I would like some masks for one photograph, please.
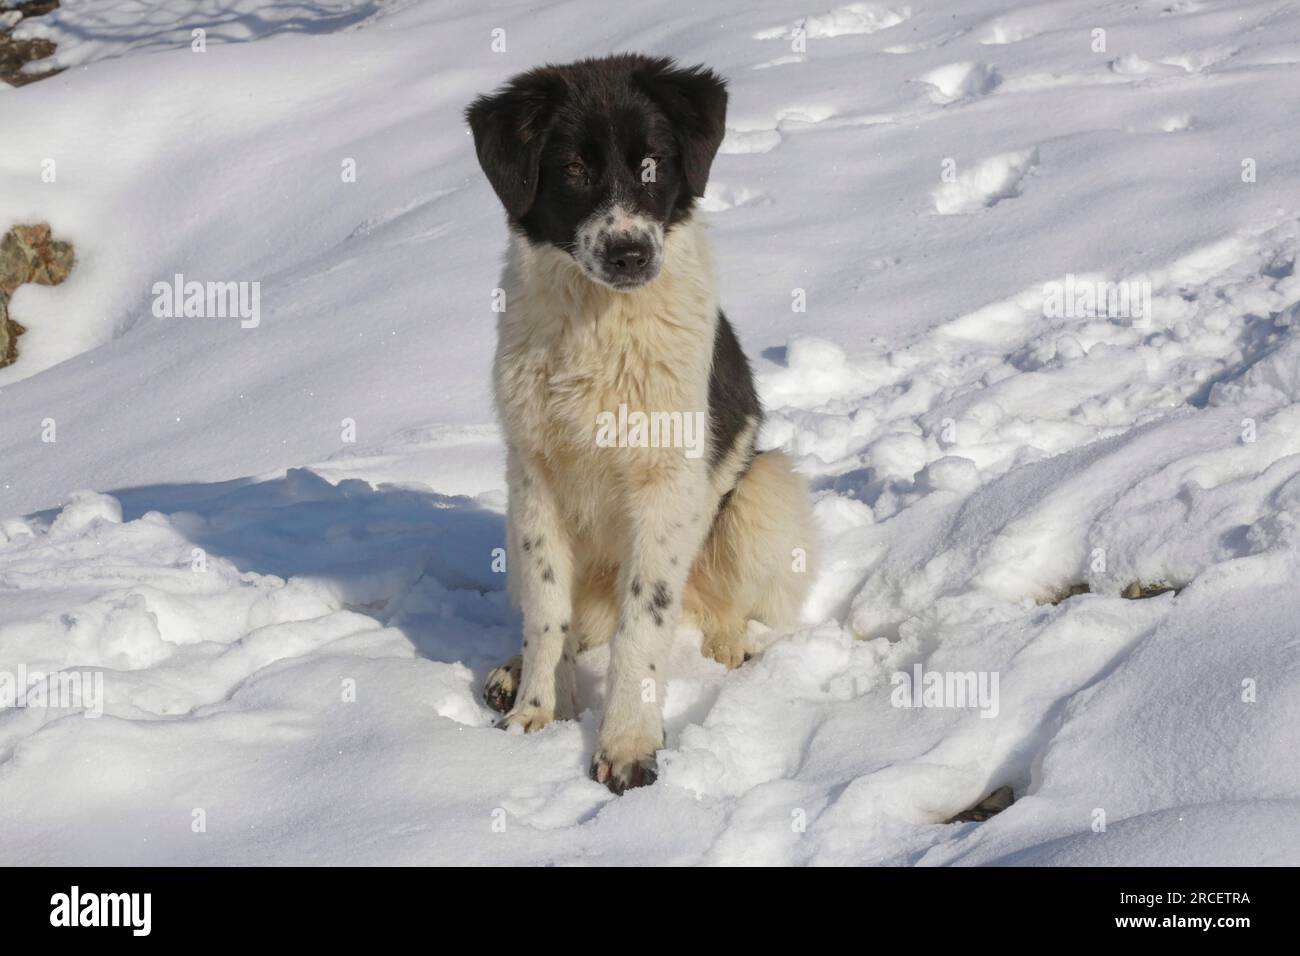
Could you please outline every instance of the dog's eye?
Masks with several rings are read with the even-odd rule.
[[[571,176],[577,178],[585,178],[587,170],[585,166],[580,162],[573,162],[568,164],[564,167],[565,171]]]

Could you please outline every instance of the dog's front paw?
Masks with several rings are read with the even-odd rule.
[[[657,778],[656,752],[660,745],[656,743],[612,741],[598,748],[593,759],[590,770],[591,779],[603,784],[616,795],[620,795],[627,789],[653,784]]]
[[[496,668],[488,675],[483,692],[483,699],[487,706],[499,713],[506,714],[513,708],[521,678],[522,657],[517,655],[504,664]]]
[[[744,631],[715,631],[704,635],[701,645],[702,654],[715,660],[731,670],[739,667],[752,656],[753,650]]]

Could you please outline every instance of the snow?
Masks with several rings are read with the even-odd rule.
[[[0,388],[0,675],[104,674],[100,716],[83,696],[0,711],[0,863],[566,863],[1197,864],[1300,863],[1300,595],[1300,274],[1294,117],[1300,110],[1300,11],[1270,2],[1138,2],[1104,11],[1085,1],[808,4],[728,0],[684,10],[571,2],[490,9],[474,1],[65,0],[57,13],[18,27],[54,39],[62,75],[1,94],[0,224],[45,221],[77,247],[78,265],[61,286],[20,288],[11,309],[28,330]],[[582,717],[525,737],[497,732],[478,695],[486,672],[516,650],[518,621],[503,592],[503,457],[487,391],[503,224],[459,115],[472,96],[538,62],[634,48],[712,64],[731,79],[729,127],[707,194],[724,304],[753,359],[770,417],[763,441],[790,450],[813,484],[823,566],[797,634],[754,633],[764,653],[732,673],[698,655],[699,635],[682,630],[672,655],[659,783],[616,799],[585,776],[603,692],[603,649],[581,659]],[[260,283],[261,319],[153,317],[153,285],[188,280]],[[996,717],[974,708],[896,706],[897,674],[996,674]],[[1018,801],[984,824],[941,823],[1006,783]],[[1072,295],[1108,282],[1151,306],[1118,317]],[[193,28],[207,29],[206,53],[191,50]]]

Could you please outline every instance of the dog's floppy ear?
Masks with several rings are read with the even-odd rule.
[[[703,65],[687,68],[677,67],[671,59],[654,60],[636,75],[640,87],[668,116],[678,132],[686,182],[694,197],[703,197],[711,164],[724,136],[727,95],[725,80]]]
[[[562,81],[554,71],[544,67],[517,76],[495,93],[478,97],[466,110],[466,118],[471,128],[480,165],[511,219],[517,220],[526,214],[534,202],[538,180],[541,151],[552,115],[564,88]]]

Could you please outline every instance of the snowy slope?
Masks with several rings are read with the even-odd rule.
[[[1294,586],[1300,561],[1300,217],[1293,117],[1300,114],[1300,9],[1273,1],[855,3],[842,7],[731,0],[671,11],[642,4],[219,0],[65,0],[58,13],[20,26],[54,39],[65,74],[0,95],[0,226],[45,220],[77,246],[78,266],[62,286],[20,288],[11,309],[27,328],[19,363],[0,371],[0,673],[104,674],[97,706],[0,711],[0,862],[11,863],[1300,863],[1300,600]],[[764,441],[791,450],[813,482],[825,557],[803,629],[732,674],[698,656],[698,635],[683,630],[674,653],[660,783],[617,799],[587,779],[605,651],[583,658],[585,716],[526,737],[498,733],[477,697],[485,672],[515,649],[517,621],[491,562],[504,537],[501,450],[487,391],[502,223],[458,113],[470,97],[533,64],[628,48],[711,63],[731,79],[729,128],[707,197],[725,305],[755,363],[770,418]],[[154,318],[152,286],[179,273],[198,280],[260,282],[262,320]],[[895,707],[894,673],[996,673],[997,712]],[[1071,277],[1144,283],[1152,307],[1143,320],[1053,312],[1044,287]],[[985,824],[941,824],[1004,783],[1018,802]],[[1140,601],[1121,597],[1132,586],[1174,589]],[[207,52],[191,51],[193,28],[207,29]]]

